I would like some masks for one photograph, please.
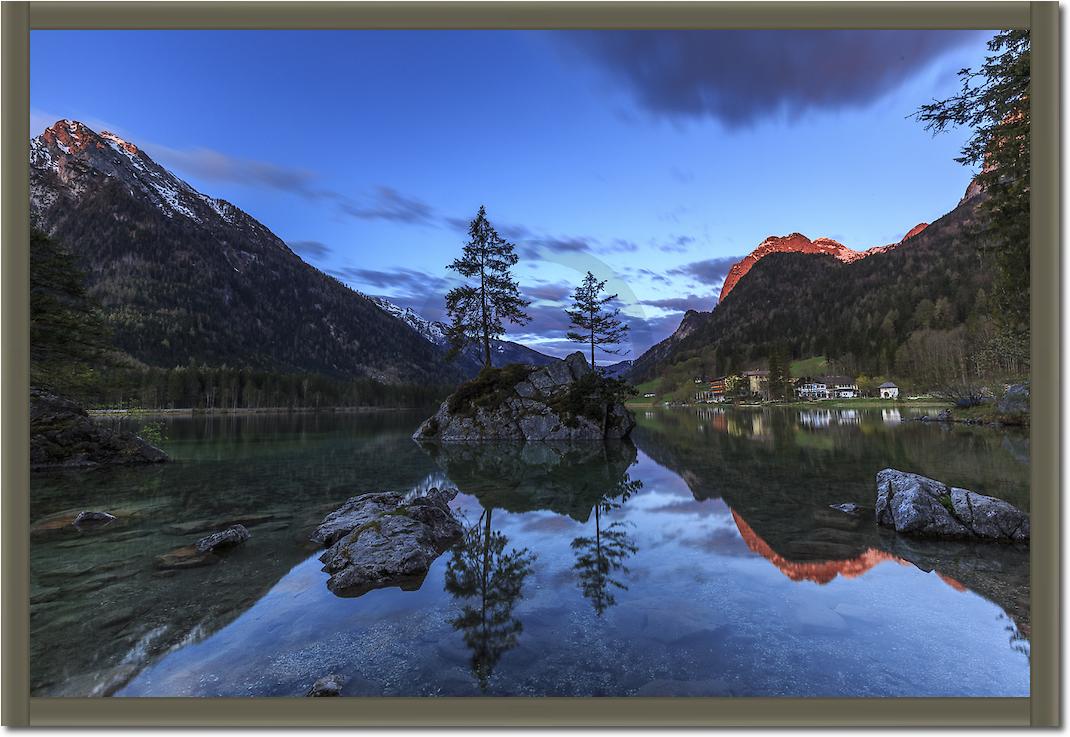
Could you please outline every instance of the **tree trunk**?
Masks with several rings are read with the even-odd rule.
[[[594,315],[592,312],[591,343],[591,367],[593,371],[595,364],[595,339],[593,323],[594,323]]]

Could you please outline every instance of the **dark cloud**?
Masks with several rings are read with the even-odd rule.
[[[288,243],[291,249],[302,256],[314,258],[322,258],[326,256],[331,252],[331,248],[322,242],[310,240],[296,241]]]
[[[670,276],[681,276],[691,278],[705,284],[713,284],[723,280],[732,266],[739,261],[741,257],[725,257],[709,259],[694,262],[672,269],[667,272]]]
[[[685,235],[673,237],[668,241],[657,244],[657,248],[663,252],[670,253],[683,253],[688,251],[691,244],[695,242],[695,238]]]
[[[979,31],[893,30],[640,30],[636,31],[582,31],[558,34],[561,39],[607,72],[614,82],[627,88],[643,108],[655,114],[676,118],[714,118],[731,127],[751,125],[767,117],[796,117],[813,110],[831,110],[863,106],[877,100],[947,52],[979,37]]]

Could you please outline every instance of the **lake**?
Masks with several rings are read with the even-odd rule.
[[[1008,696],[1029,695],[1029,561],[1026,547],[909,540],[828,507],[843,501],[873,506],[875,472],[890,466],[1002,498],[1028,510],[1029,444],[1025,433],[971,426],[910,422],[908,409],[708,408],[639,410],[632,445],[474,445],[424,450],[409,437],[428,412],[173,417],[161,420],[164,448],[176,462],[153,467],[34,474],[31,485],[31,689],[34,696],[302,696],[315,679],[333,672],[346,677],[343,695]],[[460,490],[454,503],[468,530],[462,542],[436,560],[422,584],[343,598],[331,593],[308,535],[326,514],[357,493],[373,490],[417,490],[445,484]],[[160,571],[155,558],[234,520],[246,524],[253,536],[213,566]],[[81,533],[67,523],[71,512],[106,509],[119,517],[106,527]],[[136,430],[144,420],[110,420]]]

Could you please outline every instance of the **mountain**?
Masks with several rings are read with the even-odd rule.
[[[887,252],[902,245],[911,238],[922,232],[928,227],[928,223],[921,223],[913,227],[898,243],[882,246],[878,246],[862,251],[855,251],[832,239],[823,237],[812,241],[801,233],[793,233],[787,236],[770,236],[748,255],[732,266],[726,277],[718,300],[722,302],[744,275],[762,258],[775,253],[800,253],[829,255],[844,263],[850,263],[875,254]]]
[[[769,239],[744,262],[734,283],[711,312],[688,311],[674,334],[635,359],[629,379],[639,383],[676,370],[713,375],[724,374],[764,364],[773,345],[785,345],[795,359],[818,355],[850,360],[860,371],[875,373],[889,371],[900,348],[914,332],[929,328],[951,330],[977,317],[991,286],[990,276],[980,265],[974,240],[966,235],[968,226],[975,221],[983,195],[965,198],[956,208],[927,227],[917,226],[899,243],[858,253],[828,239],[813,241],[797,234],[781,239]]]
[[[367,297],[386,312],[403,322],[431,343],[446,351],[449,349],[447,327],[441,322],[428,320],[409,307],[402,307],[382,297],[371,296]],[[521,363],[536,366],[548,365],[561,360],[541,353],[521,344],[492,338],[491,344],[492,356],[492,364],[498,367],[514,363]],[[483,365],[483,349],[476,345],[469,345],[455,360],[470,375],[476,374]]]
[[[72,250],[79,267],[86,273],[89,293],[102,307],[117,348],[147,366],[165,368],[194,364],[239,366],[275,372],[312,373],[338,379],[367,378],[389,383],[449,383],[464,377],[463,367],[446,363],[441,348],[361,294],[306,263],[265,226],[229,202],[202,194],[151,159],[143,150],[111,133],[96,133],[80,122],[63,119],[32,140],[30,147],[31,224]]]

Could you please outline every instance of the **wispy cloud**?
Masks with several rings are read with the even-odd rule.
[[[703,260],[689,263],[679,267],[671,269],[666,273],[671,276],[681,276],[691,278],[708,285],[712,285],[723,280],[732,266],[738,261],[741,257],[722,257]]]
[[[300,255],[313,258],[323,258],[330,254],[332,249],[321,241],[307,240],[289,242],[288,244],[291,249]]]
[[[417,198],[403,194],[391,187],[381,185],[376,187],[371,195],[358,201],[352,201],[346,198],[340,198],[339,203],[342,210],[355,218],[367,220],[382,220],[410,224],[432,224],[435,216],[434,209],[427,203]]]
[[[695,243],[695,238],[685,235],[680,236],[672,236],[669,240],[655,245],[659,250],[666,253],[684,253],[688,251],[691,244]]]

